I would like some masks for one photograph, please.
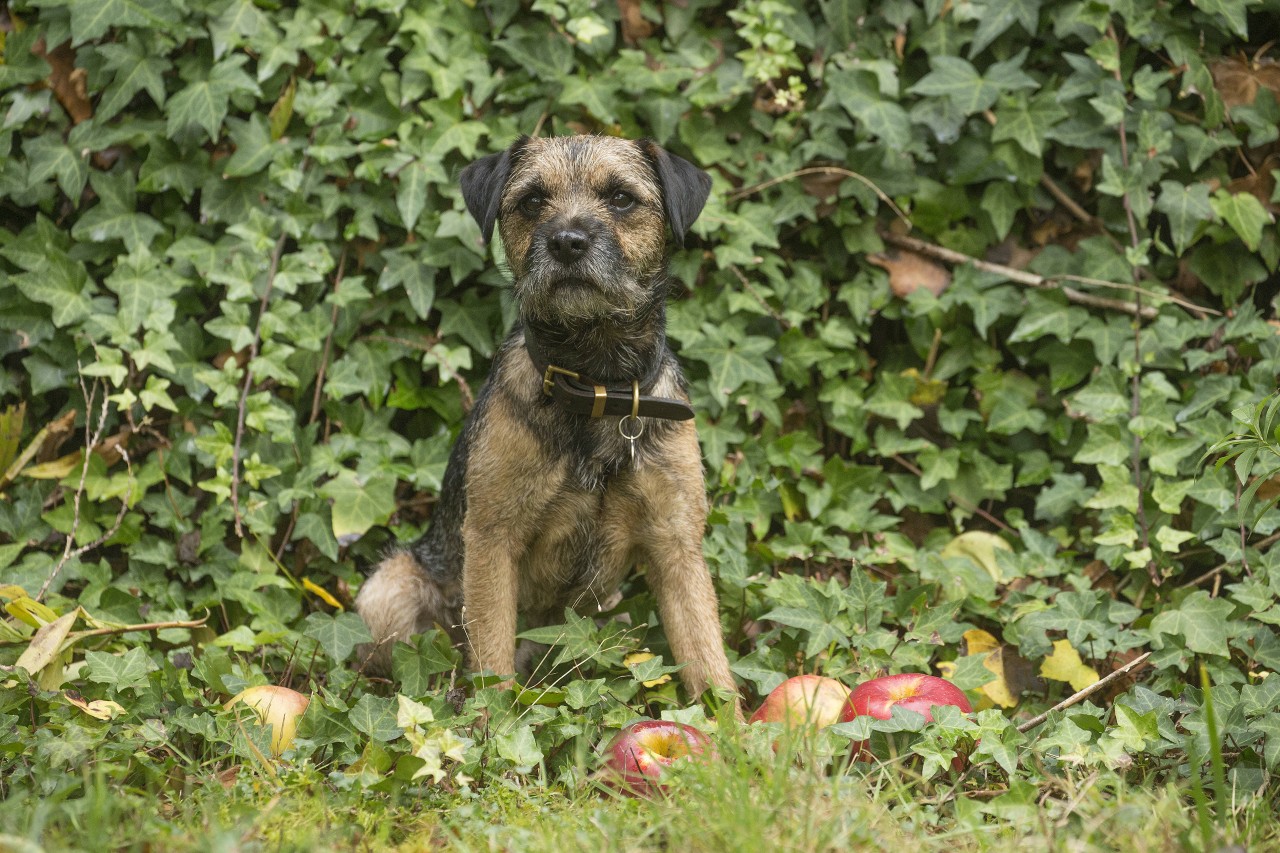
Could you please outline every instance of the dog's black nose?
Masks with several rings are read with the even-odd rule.
[[[590,244],[590,237],[585,231],[574,228],[566,228],[556,231],[547,237],[547,249],[555,260],[565,264],[573,263],[584,256]]]

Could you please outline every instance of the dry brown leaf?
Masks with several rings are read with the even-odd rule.
[[[806,193],[821,200],[829,199],[836,196],[842,182],[846,179],[846,175],[836,170],[824,171],[805,173],[800,178],[800,183]]]
[[[1253,195],[1268,209],[1273,212],[1280,212],[1280,204],[1273,203],[1276,185],[1275,172],[1280,169],[1280,154],[1271,154],[1250,174],[1229,183],[1226,189],[1232,193],[1248,193]]]
[[[55,660],[66,638],[80,613],[80,608],[76,609],[42,626],[35,634],[15,664],[34,676]]]
[[[75,55],[68,41],[51,50],[47,50],[45,42],[42,37],[31,48],[32,53],[44,59],[51,69],[51,73],[47,81],[56,98],[71,118],[74,124],[78,124],[92,117],[93,111],[87,95],[86,73],[84,69],[75,67]]]
[[[866,257],[869,262],[886,270],[889,274],[891,291],[898,297],[905,297],[919,288],[925,288],[935,295],[941,294],[951,282],[951,275],[944,267],[917,254],[888,247],[884,252],[871,254]]]
[[[618,0],[618,5],[621,21],[622,36],[625,43],[633,45],[652,35],[655,29],[654,25],[642,16],[640,0]]]
[[[1251,105],[1255,102],[1259,89],[1267,88],[1280,99],[1280,64],[1269,58],[1260,58],[1252,62],[1243,58],[1222,58],[1208,63],[1216,89],[1228,108]]]

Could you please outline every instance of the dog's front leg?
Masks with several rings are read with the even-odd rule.
[[[538,531],[539,522],[564,480],[564,463],[548,460],[532,433],[515,419],[508,405],[495,405],[479,425],[469,457],[465,483],[467,508],[462,527],[463,549],[463,626],[470,654],[470,666],[476,672],[488,670],[507,679],[516,673],[515,656],[521,561]]]
[[[664,466],[643,470],[638,477],[645,505],[645,548],[649,559],[648,578],[658,603],[664,631],[677,663],[685,664],[680,675],[694,696],[713,684],[735,694],[735,711],[741,713],[737,703],[736,688],[725,653],[716,593],[702,553],[702,541],[706,516],[706,497],[699,450],[690,421],[663,452]]]
[[[462,621],[469,650],[470,666],[476,673],[487,670],[507,678],[515,674],[515,637],[517,625],[518,597],[517,557],[509,548],[514,543],[494,537],[492,532],[464,525],[464,541],[466,545],[463,580],[464,602]]]

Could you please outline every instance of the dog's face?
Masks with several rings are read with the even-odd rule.
[[[465,201],[488,240],[497,221],[522,312],[529,318],[566,322],[632,314],[652,298],[654,287],[661,287],[666,258],[666,228],[668,224],[679,241],[702,209],[711,185],[708,175],[650,142],[595,136],[563,137],[519,140],[508,151],[481,159],[464,170],[460,178]]]

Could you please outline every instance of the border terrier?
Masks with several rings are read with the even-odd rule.
[[[737,694],[723,645],[716,595],[701,549],[707,507],[703,470],[685,380],[665,338],[668,225],[678,245],[703,208],[712,182],[706,173],[648,140],[576,136],[520,139],[509,150],[472,162],[459,176],[464,201],[488,242],[497,224],[511,274],[520,319],[495,356],[490,374],[451,454],[430,528],[411,548],[390,555],[362,586],[355,604],[375,640],[364,652],[372,668],[387,671],[393,643],[438,624],[468,651],[470,668],[510,678],[517,672],[517,618],[533,627],[560,622],[566,605],[585,613],[607,609],[630,570],[642,562],[682,679],[694,696],[712,684]]]

